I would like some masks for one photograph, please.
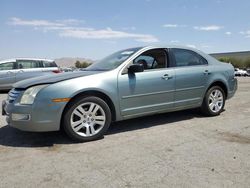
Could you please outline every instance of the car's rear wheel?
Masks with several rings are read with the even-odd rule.
[[[97,97],[86,97],[76,100],[69,105],[64,115],[63,120],[63,127],[65,131],[69,137],[76,141],[88,141],[95,140],[103,136],[109,126],[111,122],[111,112],[109,107],[105,101]]]
[[[217,86],[212,86],[207,92],[204,98],[203,103],[201,109],[203,113],[204,114],[208,116],[215,116],[220,114],[223,110],[225,103],[225,93],[223,89],[221,87]]]

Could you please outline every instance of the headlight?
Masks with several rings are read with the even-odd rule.
[[[33,104],[35,98],[39,91],[43,88],[47,86],[48,85],[40,85],[36,86],[29,88],[26,90],[25,91],[22,96],[21,99],[20,104]]]

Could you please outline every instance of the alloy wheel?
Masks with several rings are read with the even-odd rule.
[[[94,136],[95,135],[101,131],[105,124],[106,120],[106,116],[104,111],[102,107],[99,105],[93,102],[87,102],[79,105],[74,109],[71,115],[70,122],[70,124],[74,132],[81,136],[86,137]]]
[[[222,92],[218,89],[214,89],[210,94],[208,100],[209,107],[212,112],[216,113],[220,111],[222,109],[224,101]]]

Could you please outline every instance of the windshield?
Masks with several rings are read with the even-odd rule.
[[[94,63],[85,69],[85,70],[90,71],[106,71],[111,70],[116,68],[120,65],[131,56],[136,52],[142,48],[132,48],[130,49],[122,50],[112,54],[105,58],[95,63]]]

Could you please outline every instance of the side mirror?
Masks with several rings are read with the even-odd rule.
[[[144,70],[144,69],[143,65],[137,64],[133,64],[128,67],[128,72],[130,73],[143,72]]]

